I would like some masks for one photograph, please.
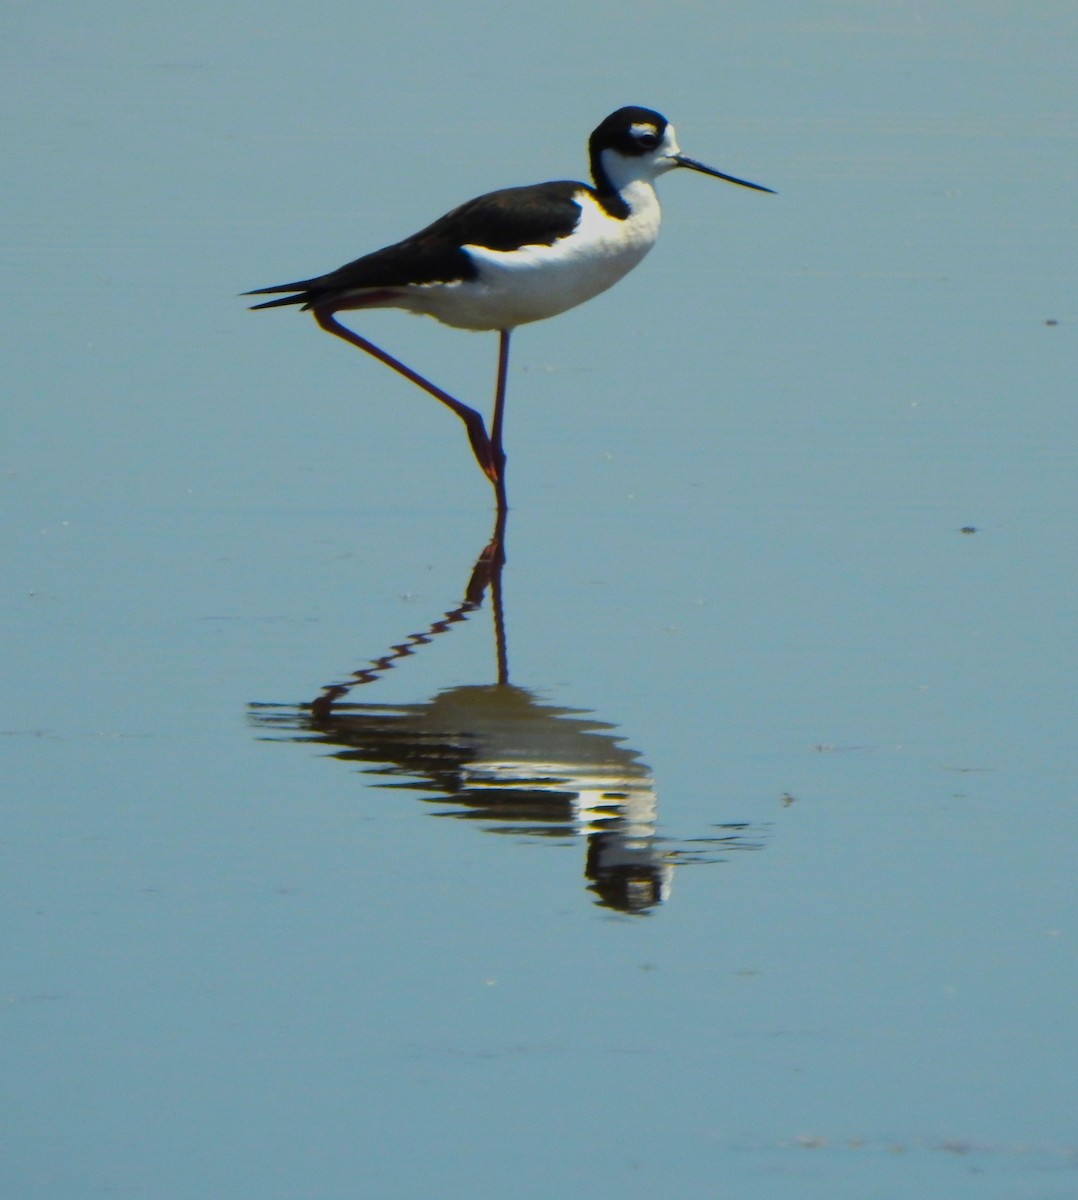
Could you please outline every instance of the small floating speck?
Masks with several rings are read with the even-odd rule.
[[[971,535],[979,531],[976,526],[968,525],[961,527],[960,532],[966,535]]]

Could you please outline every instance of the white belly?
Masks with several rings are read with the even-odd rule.
[[[578,195],[582,217],[572,234],[550,245],[527,246],[511,251],[498,251],[476,246],[464,247],[479,271],[476,280],[412,288],[400,298],[400,307],[434,317],[449,326],[477,330],[507,329],[526,323],[552,317],[588,300],[611,287],[639,263],[655,243],[662,215],[653,187],[648,183],[635,186],[626,196],[632,210],[626,220],[613,220],[586,191]]]

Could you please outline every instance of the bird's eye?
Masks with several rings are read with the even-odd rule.
[[[651,150],[657,147],[660,141],[658,132],[653,125],[633,125],[630,129],[630,133],[636,146],[643,150]]]

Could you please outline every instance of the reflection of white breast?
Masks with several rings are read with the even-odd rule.
[[[578,832],[584,834],[604,829],[612,819],[617,819],[623,837],[654,837],[657,818],[657,799],[652,773],[629,752],[622,750],[623,761],[612,761],[617,751],[613,746],[606,748],[601,741],[592,738],[597,748],[608,749],[606,754],[591,761],[579,758],[575,761],[543,761],[519,757],[499,759],[484,757],[468,763],[464,771],[468,786],[475,789],[512,790],[524,787],[533,792],[571,798]],[[588,748],[587,739],[577,739],[582,750]]]
[[[575,197],[582,213],[573,233],[548,245],[532,245],[505,252],[472,245],[463,247],[478,268],[478,278],[455,285],[432,287],[423,294],[411,293],[416,308],[452,326],[475,329],[500,329],[549,318],[588,300],[612,286],[640,262],[656,241],[662,216],[655,192],[649,181],[628,186],[624,196],[632,211],[623,221],[611,217],[585,189]]]

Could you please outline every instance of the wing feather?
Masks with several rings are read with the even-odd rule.
[[[573,232],[582,211],[577,197],[588,188],[583,184],[566,180],[552,183],[499,190],[466,202],[415,234],[395,244],[359,258],[325,275],[255,290],[246,295],[295,293],[254,306],[259,309],[299,303],[305,308],[361,290],[401,287],[413,284],[453,283],[475,278],[476,268],[464,247],[470,245],[506,252],[522,245],[549,245]]]

